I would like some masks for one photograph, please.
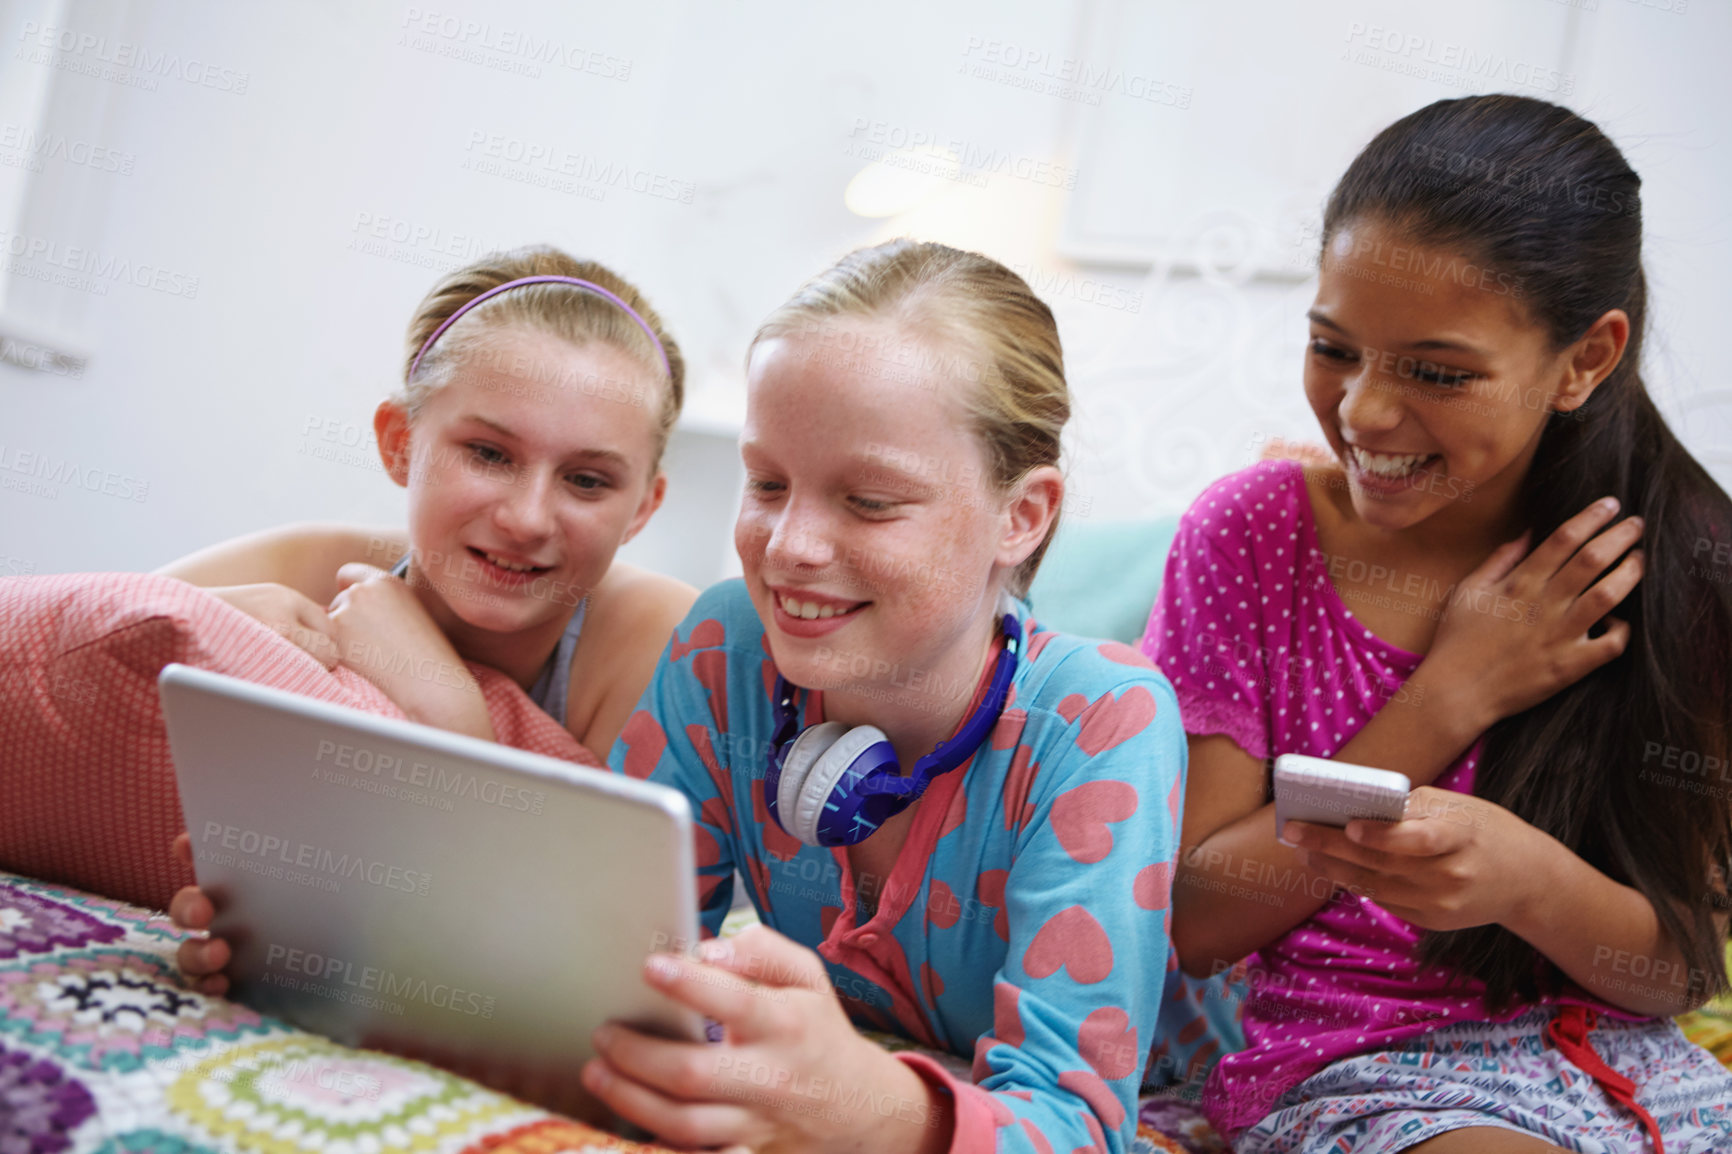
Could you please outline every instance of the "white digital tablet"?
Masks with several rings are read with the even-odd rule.
[[[1295,754],[1278,755],[1273,768],[1276,829],[1278,833],[1290,819],[1343,828],[1355,817],[1390,822],[1402,820],[1412,781],[1401,773]]]
[[[159,686],[197,878],[217,909],[213,932],[230,942],[232,995],[248,1005],[340,1042],[420,1057],[566,1112],[594,1117],[594,1105],[577,1081],[593,1029],[611,1018],[676,1037],[703,1040],[703,1019],[645,986],[641,964],[652,951],[689,951],[698,934],[690,815],[685,797],[674,790],[416,724],[382,718],[176,664],[162,672]]]

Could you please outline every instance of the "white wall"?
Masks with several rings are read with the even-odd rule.
[[[549,0],[261,5],[156,0],[0,0],[0,348],[62,347],[89,357],[79,376],[0,365],[0,573],[149,568],[215,539],[294,519],[397,521],[402,498],[372,463],[368,416],[391,385],[407,314],[439,272],[491,248],[543,240],[611,263],[644,286],[673,325],[693,364],[691,419],[672,447],[670,502],[631,555],[702,584],[729,569],[740,358],[754,323],[803,279],[849,248],[901,231],[978,248],[1026,270],[1060,314],[1079,411],[1071,440],[1075,514],[1111,519],[1179,509],[1213,477],[1248,460],[1254,435],[1310,431],[1299,383],[1307,251],[1295,238],[1335,174],[1378,126],[1435,98],[1498,88],[1563,100],[1604,126],[1643,175],[1655,322],[1649,378],[1689,445],[1732,485],[1732,393],[1719,370],[1719,319],[1732,310],[1732,286],[1717,272],[1731,254],[1732,7],[1704,0],[1483,0],[1473,3],[1178,4],[1175,0],[938,4],[899,0],[852,8],[739,0],[613,4]],[[879,146],[909,135],[961,155],[888,220],[854,215],[842,193]],[[1354,59],[1373,24],[1524,65],[1555,88],[1464,70],[1414,78]],[[612,186],[506,161],[508,176],[476,169],[494,138],[570,168],[624,173]],[[1162,85],[1139,95],[1051,82],[1067,60]],[[576,68],[522,53],[548,41]]]

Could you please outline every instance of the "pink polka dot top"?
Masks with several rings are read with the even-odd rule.
[[[1209,487],[1183,516],[1141,647],[1174,684],[1187,734],[1226,735],[1258,759],[1293,753],[1330,758],[1401,688],[1422,658],[1380,639],[1354,617],[1334,588],[1317,536],[1301,465],[1291,461],[1266,461],[1229,476]],[[1221,1058],[1205,1088],[1203,1110],[1229,1139],[1272,1111],[1283,1093],[1340,1058],[1386,1049],[1453,1020],[1488,1021],[1512,1018],[1521,1007],[1496,1016],[1484,1001],[1482,983],[1417,963],[1421,929],[1361,897],[1345,893],[1252,958],[1243,1016],[1247,1049]],[[1479,743],[1435,781],[1439,788],[1471,793]],[[1266,887],[1283,884],[1273,867],[1244,864],[1245,881]],[[1584,995],[1563,997],[1623,1017],[1629,1016]]]

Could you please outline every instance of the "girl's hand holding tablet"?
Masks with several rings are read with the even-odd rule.
[[[1063,507],[1060,443],[1070,404],[1055,318],[1021,278],[989,257],[904,239],[852,253],[802,287],[759,328],[747,357],[746,418],[740,444],[747,482],[734,532],[743,574],[704,593],[677,632],[610,762],[616,771],[681,790],[693,811],[701,924],[718,933],[742,883],[767,930],[734,938],[732,958],[673,963],[673,976],[645,978],[724,1024],[720,1046],[667,1044],[623,1028],[599,1039],[591,1092],[673,1144],[735,1143],[768,1150],[1127,1150],[1135,1140],[1139,1087],[1157,1039],[1166,1062],[1200,1037],[1160,1027],[1164,1007],[1189,1008],[1168,991],[1168,920],[1184,762],[1183,734],[1171,686],[1131,649],[1045,629],[1021,600]],[[885,1053],[853,1033],[861,1025],[971,1062],[966,1074],[914,1048]]]
[[[201,993],[213,997],[222,996],[229,989],[229,979],[224,972],[232,957],[231,947],[223,939],[206,936],[185,939],[177,950],[177,961],[189,984]],[[208,930],[215,916],[215,910],[208,896],[198,886],[188,886],[178,891],[171,903],[170,914],[177,927],[202,933]],[[173,839],[172,850],[177,860],[191,869],[194,859],[189,834],[183,832]]]
[[[701,962],[654,954],[645,964],[646,982],[723,1025],[725,1038],[717,1045],[660,1039],[616,1024],[601,1028],[593,1038],[600,1056],[583,1069],[585,1086],[620,1116],[684,1147],[738,1146],[766,1154],[852,1149],[942,1150],[951,1131],[937,1095],[919,1074],[861,1035],[849,1021],[817,953],[764,926],[751,926],[730,940],[713,939],[700,946]]]

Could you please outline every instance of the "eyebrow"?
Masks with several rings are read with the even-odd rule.
[[[882,456],[863,452],[855,452],[839,457],[841,467],[853,469],[857,473],[876,471],[875,480],[894,480],[907,491],[923,497],[932,495],[942,489],[942,484],[923,476],[919,470],[903,467],[897,462],[885,460]],[[740,446],[742,455],[767,455],[756,441],[742,439]]]
[[[1419,350],[1434,350],[1455,351],[1481,357],[1487,356],[1485,351],[1466,343],[1433,338],[1405,343],[1400,347]],[[1314,309],[1307,312],[1307,318],[1312,322],[1344,336],[1349,335],[1345,329],[1321,312]]]
[[[605,461],[623,468],[630,464],[624,454],[614,450],[597,448],[583,448],[566,455],[570,458]],[[494,430],[504,437],[514,441],[520,439],[512,429],[488,418],[468,413],[463,419],[467,420]]]

